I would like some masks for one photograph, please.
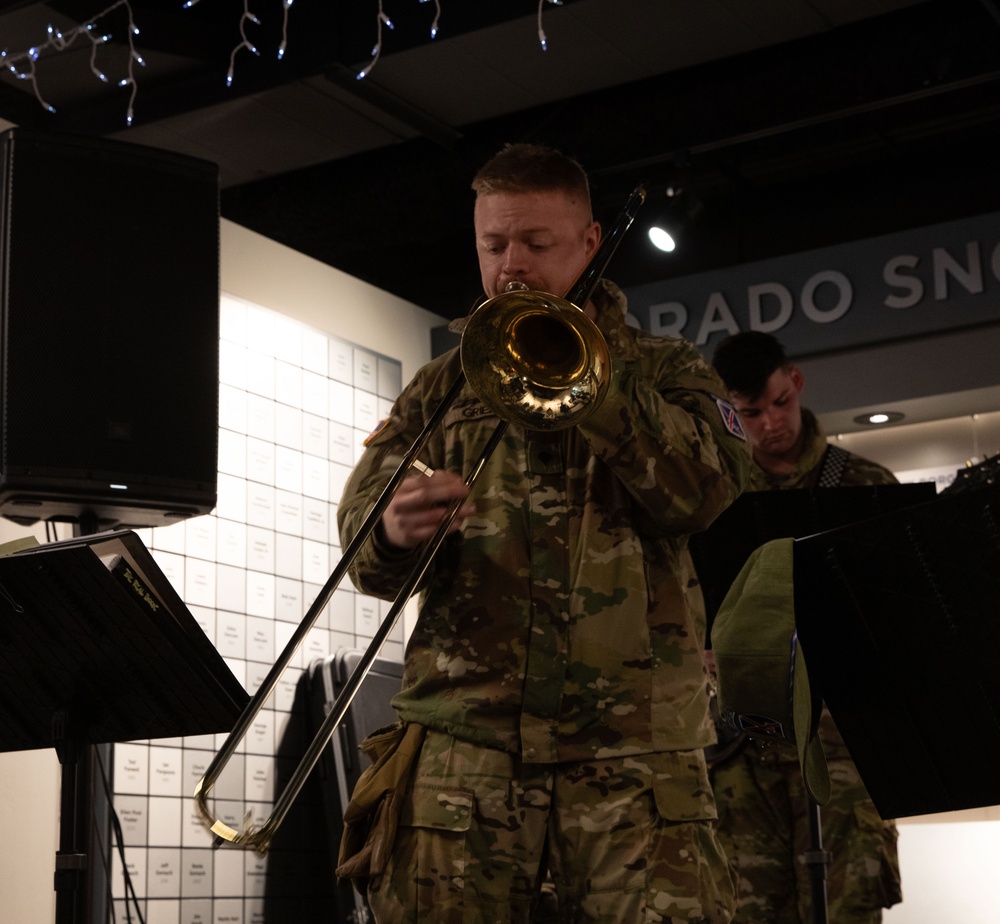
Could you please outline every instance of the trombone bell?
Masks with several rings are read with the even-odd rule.
[[[462,365],[470,386],[480,399],[502,419],[530,430],[557,430],[577,425],[599,406],[610,383],[610,358],[606,342],[596,325],[579,307],[564,299],[534,290],[506,291],[482,303],[471,316],[461,339]]]

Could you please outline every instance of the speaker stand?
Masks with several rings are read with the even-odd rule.
[[[92,833],[97,822],[94,793],[96,754],[94,745],[82,744],[71,732],[72,723],[62,711],[53,717],[53,745],[61,766],[59,841],[55,862],[54,886],[56,894],[56,924],[85,924],[102,920],[98,908],[98,892],[94,887],[94,874],[98,871],[92,861],[99,845]]]
[[[107,744],[97,745],[86,743],[74,735],[72,717],[63,711],[53,715],[52,742],[61,766],[59,840],[55,861],[54,884],[56,895],[56,924],[98,924],[107,920],[108,870],[111,860],[109,840],[110,830],[110,804],[104,795],[98,795],[97,784],[100,778],[98,766],[98,747],[103,755],[105,767],[109,768],[114,745]],[[101,529],[97,514],[87,509],[73,525],[73,536],[95,535]],[[105,862],[98,865],[97,859],[107,847]]]

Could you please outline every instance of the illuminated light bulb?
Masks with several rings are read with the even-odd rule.
[[[664,252],[672,252],[676,247],[676,243],[671,235],[664,229],[657,226],[652,226],[648,232],[648,236],[652,244],[658,249]]]
[[[543,10],[545,0],[539,0],[537,11],[537,33],[540,44],[543,51],[547,51],[547,38],[544,31],[542,22]],[[549,0],[549,2],[556,3],[556,0]]]

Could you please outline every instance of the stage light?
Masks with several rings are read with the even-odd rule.
[[[685,245],[692,227],[701,217],[704,207],[699,197],[692,192],[677,184],[672,184],[660,189],[659,194],[652,197],[660,206],[659,210],[654,212],[652,219],[647,227],[648,238],[654,247],[665,253],[670,253]]]
[[[670,232],[664,227],[658,223],[651,226],[648,230],[648,237],[654,247],[663,252],[671,252],[676,248],[676,243]]]

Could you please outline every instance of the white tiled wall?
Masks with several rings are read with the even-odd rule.
[[[316,600],[340,556],[335,507],[364,440],[401,390],[401,363],[354,346],[260,306],[223,295],[221,308],[218,506],[213,514],[140,533],[162,570],[238,678],[251,694],[259,685],[309,607]],[[225,735],[118,744],[114,748],[114,800],[125,842],[124,863],[148,924],[263,924],[285,919],[309,920],[303,893],[312,893],[320,909],[329,866],[328,856],[294,860],[274,849],[265,856],[226,844],[216,849],[195,808],[191,794]],[[282,766],[274,756],[279,743],[312,737],[308,718],[293,708],[300,680],[310,663],[341,647],[366,647],[389,604],[359,595],[346,580],[332,597],[213,790],[216,815],[238,829],[249,809],[259,821],[269,816]],[[114,856],[112,878],[117,920],[123,920],[126,895],[121,858]],[[402,629],[398,625],[381,652],[386,658],[402,659]],[[290,917],[267,909],[295,906]],[[313,871],[303,886],[302,867]]]

